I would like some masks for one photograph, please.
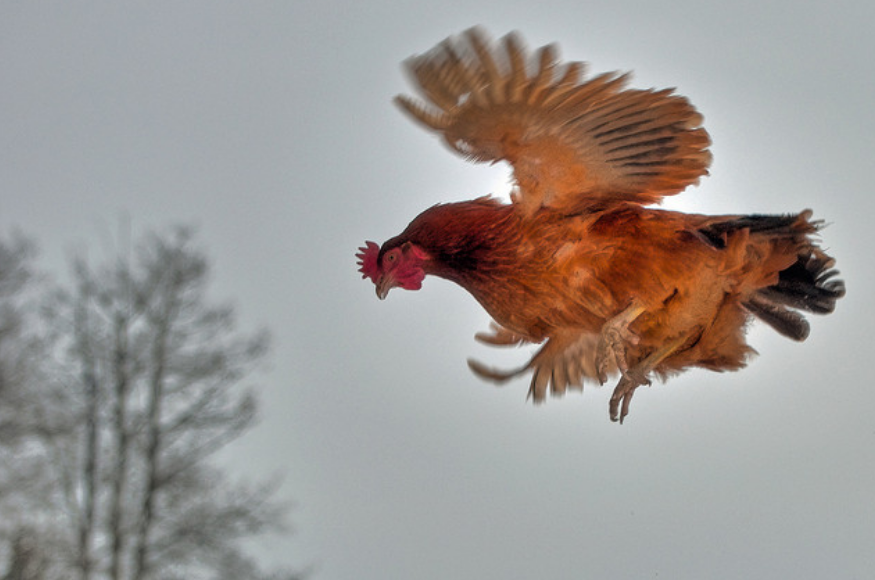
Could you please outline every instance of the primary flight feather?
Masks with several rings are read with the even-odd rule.
[[[805,340],[810,327],[799,311],[829,313],[844,292],[844,284],[835,278],[834,262],[811,238],[819,227],[809,209],[793,215],[694,215],[645,207],[698,182],[710,166],[709,138],[698,112],[673,90],[626,89],[627,76],[609,72],[585,80],[583,63],[559,63],[554,46],[545,46],[531,56],[516,35],[510,34],[494,45],[476,27],[405,63],[424,100],[400,96],[395,101],[420,124],[442,136],[451,149],[476,162],[506,161],[512,165],[515,186],[510,205],[490,197],[433,206],[415,218],[401,234],[380,245],[368,241],[357,256],[363,277],[371,278],[382,300],[394,286],[417,291],[428,274],[452,280],[470,292],[494,319],[493,332],[475,337],[493,345],[544,343],[526,366],[506,373],[469,360],[470,368],[482,377],[501,382],[531,371],[530,395],[536,403],[591,379],[604,383],[611,374],[620,376],[609,403],[610,418],[623,422],[636,387],[694,366],[719,371],[740,369],[753,351],[744,339],[749,317],[756,316],[790,339]]]

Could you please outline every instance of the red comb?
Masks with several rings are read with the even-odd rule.
[[[363,274],[362,278],[370,278],[376,284],[380,276],[378,264],[378,259],[380,247],[375,243],[371,241],[366,241],[365,246],[359,248],[360,252],[355,256],[359,259],[358,264],[360,266],[359,271]]]

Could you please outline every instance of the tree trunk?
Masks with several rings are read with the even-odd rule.
[[[86,391],[85,426],[84,454],[82,478],[82,501],[80,511],[78,535],[78,564],[81,580],[90,580],[92,575],[91,545],[94,529],[94,520],[97,486],[97,463],[99,440],[99,417],[100,395],[93,350],[90,339],[91,331],[88,319],[88,306],[84,303],[88,296],[87,292],[79,298],[82,303],[78,306],[76,315],[77,353],[83,363],[82,368],[83,380]]]
[[[128,364],[128,316],[118,312],[115,317],[114,358],[115,403],[113,428],[115,437],[116,457],[110,502],[109,533],[111,540],[111,554],[109,574],[111,580],[122,580],[122,566],[126,535],[123,525],[123,504],[127,478],[128,438],[127,411],[129,387]]]
[[[150,391],[147,414],[147,440],[145,454],[146,485],[143,496],[136,541],[137,545],[132,580],[144,580],[148,572],[149,539],[154,517],[156,495],[160,485],[159,476],[159,456],[162,432],[161,425],[161,411],[164,394],[164,387],[168,337],[176,310],[176,297],[174,291],[170,290],[163,310],[153,322],[156,326],[156,334],[153,340],[150,364],[152,370],[150,378]],[[177,277],[170,264],[172,279]],[[170,282],[171,286],[175,286],[175,279]]]

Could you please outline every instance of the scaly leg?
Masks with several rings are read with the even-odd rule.
[[[650,385],[651,383],[647,376],[655,367],[687,342],[688,336],[681,336],[670,341],[650,354],[647,358],[624,372],[610,399],[609,412],[611,421],[618,421],[622,424],[629,411],[630,402],[636,388],[643,385]],[[617,412],[621,402],[623,406]]]
[[[600,338],[597,346],[596,361],[596,367],[600,384],[604,384],[607,380],[607,375],[611,362],[615,362],[618,369],[624,376],[628,370],[628,365],[626,359],[626,343],[634,345],[639,342],[639,337],[629,329],[629,325],[637,319],[646,309],[638,299],[634,299],[630,305],[619,314],[606,322],[602,328]]]

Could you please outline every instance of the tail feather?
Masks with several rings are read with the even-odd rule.
[[[835,260],[822,251],[810,237],[822,226],[820,221],[811,221],[811,210],[806,210],[798,214],[778,216],[758,215],[743,216],[730,220],[710,224],[698,231],[716,247],[725,247],[727,236],[741,229],[748,229],[750,233],[780,241],[790,242],[795,249],[797,259],[793,264],[779,272],[777,283],[757,290],[743,305],[747,310],[785,336],[800,341],[808,337],[809,324],[797,310],[826,315],[834,310],[836,301],[845,294],[844,282],[835,278],[839,272],[833,268]]]
[[[799,214],[783,215],[770,215],[754,214],[734,217],[710,223],[698,229],[697,233],[715,248],[720,249],[726,248],[728,236],[740,230],[746,229],[752,234],[763,234],[776,237],[801,236],[816,232],[819,226],[819,222],[810,222],[811,210],[805,210]]]
[[[797,263],[779,273],[779,283],[757,291],[760,296],[772,302],[818,314],[827,314],[833,312],[836,301],[845,294],[844,281],[833,279],[839,272],[831,268],[835,261],[819,251],[806,257],[801,255]]]
[[[790,310],[763,297],[755,294],[751,299],[744,303],[744,307],[752,314],[770,326],[782,335],[797,341],[803,341],[809,336],[810,326],[806,319],[796,311]]]

